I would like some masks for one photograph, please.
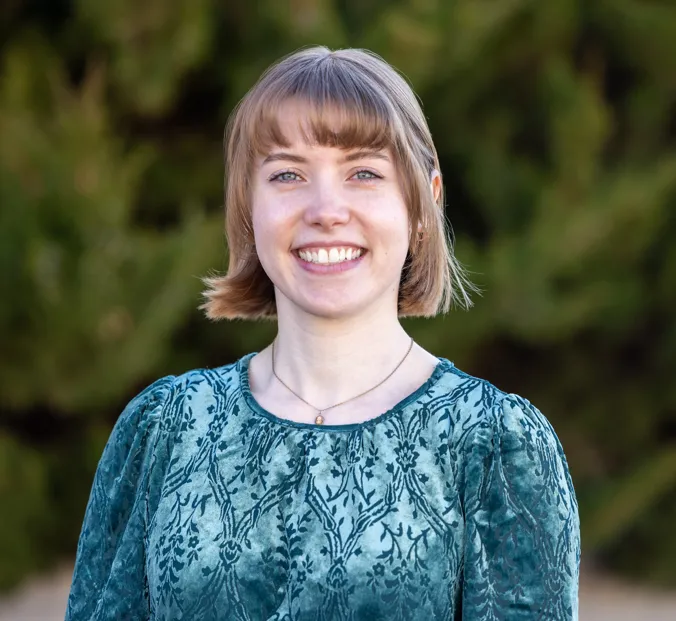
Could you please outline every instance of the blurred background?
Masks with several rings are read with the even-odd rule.
[[[95,467],[117,416],[132,395],[161,375],[232,362],[245,353],[263,348],[275,333],[274,323],[209,323],[198,310],[202,276],[227,268],[227,250],[223,233],[222,130],[231,109],[271,61],[309,44],[373,49],[403,72],[420,96],[440,155],[457,255],[484,292],[473,309],[430,320],[406,320],[406,328],[426,348],[507,391],[523,394],[550,418],[565,448],[581,508],[584,570],[663,595],[676,588],[676,5],[668,0],[113,0],[2,0],[0,18],[0,592],[12,599],[37,575],[57,575],[63,599]]]

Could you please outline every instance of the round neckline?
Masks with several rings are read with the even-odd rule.
[[[356,423],[340,424],[323,424],[299,422],[280,417],[261,406],[252,394],[248,374],[250,360],[259,352],[252,352],[242,357],[238,363],[239,371],[239,383],[240,389],[249,408],[256,414],[272,422],[280,425],[308,431],[336,431],[347,432],[374,426],[386,420],[404,408],[434,385],[444,373],[455,365],[444,357],[437,357],[438,362],[432,373],[425,382],[414,391],[402,399],[390,409],[370,419]]]

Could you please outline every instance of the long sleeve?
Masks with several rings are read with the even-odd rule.
[[[162,437],[161,414],[171,389],[172,377],[168,376],[154,382],[130,401],[116,423],[105,447],[97,468],[85,514],[78,545],[74,571],[66,614],[66,621],[102,621],[128,619],[139,621],[149,618],[149,611],[145,565],[145,538],[150,509],[148,501],[155,464],[166,457]]]
[[[566,459],[556,434],[544,416],[524,398],[511,394],[499,399],[487,420],[480,424],[473,437],[466,462],[465,517],[466,521],[462,601],[462,621],[577,620],[580,541],[578,506]]]

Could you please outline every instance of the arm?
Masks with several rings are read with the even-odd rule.
[[[467,459],[467,482],[465,498],[466,530],[462,608],[462,621],[493,620],[497,621],[536,620],[575,621],[578,616],[578,590],[580,547],[578,507],[565,456],[552,427],[539,411],[526,400],[514,394],[504,396],[495,406],[491,417],[477,429]]]
[[[66,621],[104,621],[116,619],[148,619],[149,613],[145,568],[145,540],[148,512],[148,481],[151,467],[157,457],[156,448],[161,434],[160,417],[171,386],[171,377],[165,377],[155,382],[130,401],[119,418],[110,436],[98,465],[85,514],[78,545],[75,565],[66,614]]]

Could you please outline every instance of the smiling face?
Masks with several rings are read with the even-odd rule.
[[[360,312],[379,300],[389,313],[396,300],[396,317],[428,317],[448,311],[453,301],[468,309],[472,304],[467,291],[476,290],[453,255],[445,217],[438,157],[420,103],[406,80],[380,57],[365,50],[331,50],[321,46],[298,51],[273,64],[239,102],[227,121],[225,141],[225,201],[228,274],[205,278],[204,304],[200,306],[211,320],[276,318],[284,304],[318,315],[337,316]],[[341,263],[342,257],[354,259],[347,246],[362,245],[366,251],[357,263]],[[309,267],[326,259],[336,261],[332,267]],[[317,250],[298,254],[293,252],[310,243]],[[329,250],[332,243],[343,243],[343,249]],[[367,157],[365,149],[378,152]]]
[[[303,126],[303,107],[288,105],[280,116],[279,126],[288,143],[284,146],[272,146],[269,153],[258,155],[253,166],[252,219],[256,248],[260,263],[275,287],[278,314],[299,311],[324,318],[342,318],[356,315],[375,308],[396,315],[400,279],[409,244],[409,215],[402,193],[395,162],[389,149],[342,148],[309,144]]]

